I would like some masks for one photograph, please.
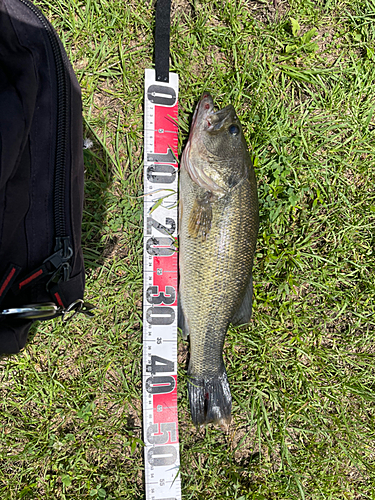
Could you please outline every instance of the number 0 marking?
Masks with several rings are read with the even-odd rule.
[[[166,86],[155,85],[151,85],[147,90],[147,96],[148,100],[154,104],[165,106],[174,106],[177,100],[176,92],[173,88]]]
[[[174,464],[176,460],[177,456],[177,452],[174,446],[170,445],[162,445],[164,446],[159,446],[151,448],[148,452],[148,460],[150,464],[157,467],[162,466],[168,466]]]
[[[151,394],[164,394],[169,393],[173,391],[175,387],[175,379],[171,376],[153,376],[146,379],[146,390]]]
[[[146,312],[146,316],[147,322],[153,325],[169,325],[173,323],[175,319],[175,312],[173,308],[165,306],[157,306],[148,308]]]

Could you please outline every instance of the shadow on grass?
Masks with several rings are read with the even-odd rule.
[[[109,146],[93,132],[90,126],[86,124],[85,131],[86,142],[90,146],[84,150],[85,178],[85,194],[82,227],[82,248],[84,256],[86,271],[92,271],[102,266],[106,260],[127,258],[139,237],[139,231],[142,227],[143,200],[138,199],[143,192],[142,171],[142,163],[134,167],[132,163],[134,141],[125,134],[124,143],[120,145],[118,136],[111,137]]]
[[[85,132],[86,141],[92,141],[84,151],[85,179],[85,189],[84,206],[82,224],[82,247],[85,265],[86,270],[93,270],[102,265],[113,244],[112,240],[104,238],[108,209],[108,201],[110,189],[113,181],[113,177],[110,166],[111,162],[106,151],[95,137],[87,129]]]

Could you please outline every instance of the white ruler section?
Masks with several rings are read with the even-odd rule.
[[[147,500],[181,500],[181,493],[177,401],[177,300],[178,264],[176,248],[177,234],[177,201],[178,179],[177,161],[178,147],[177,125],[178,107],[178,74],[169,73],[169,83],[155,81],[155,70],[145,69],[144,140],[144,282],[143,315],[143,409],[145,456],[145,483]]]

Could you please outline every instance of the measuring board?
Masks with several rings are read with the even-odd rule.
[[[177,243],[178,137],[177,117],[178,113],[178,74],[169,73],[169,83],[155,81],[155,70],[145,69],[144,131],[144,286],[143,309],[143,409],[145,456],[145,483],[147,500],[180,500],[181,496],[177,401],[177,295],[178,273]]]

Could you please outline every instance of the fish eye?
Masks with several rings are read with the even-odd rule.
[[[239,127],[235,125],[231,125],[228,130],[230,134],[234,135],[238,135],[239,131]]]

